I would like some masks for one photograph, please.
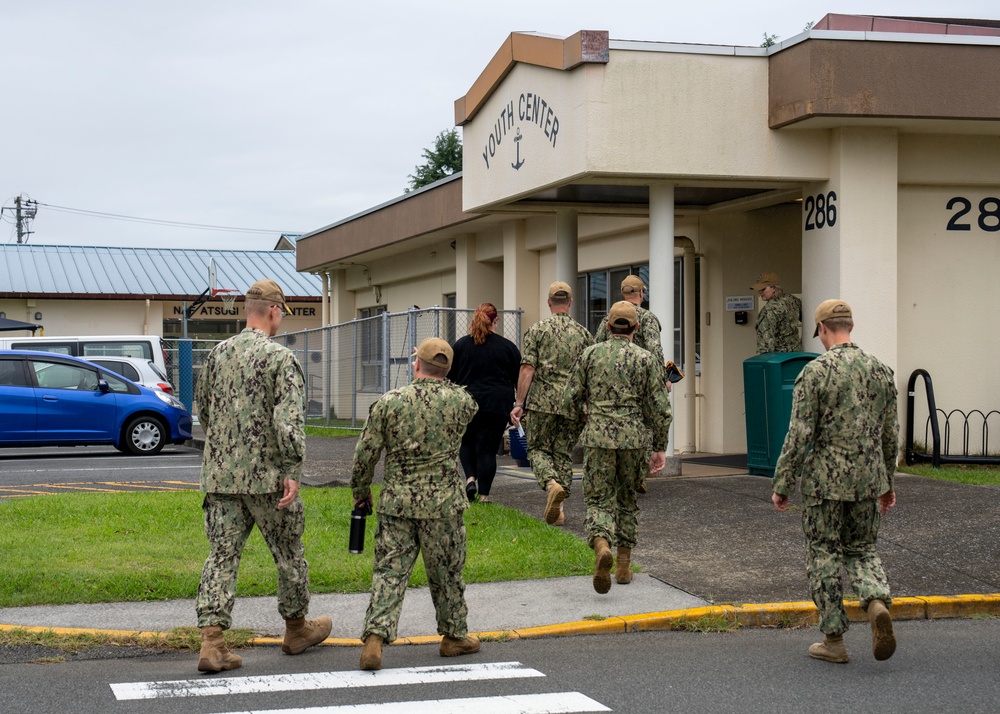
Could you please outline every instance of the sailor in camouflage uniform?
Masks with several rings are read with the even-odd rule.
[[[621,293],[623,300],[632,303],[637,313],[638,323],[631,341],[637,346],[649,351],[660,366],[665,365],[665,360],[661,343],[661,325],[659,319],[649,310],[642,307],[646,286],[638,275],[629,275],[621,282]],[[612,337],[606,317],[601,323],[595,336],[595,343],[605,342]]]
[[[398,621],[407,584],[418,554],[422,555],[437,619],[441,657],[467,654],[479,651],[480,641],[467,633],[467,611],[462,574],[466,557],[466,534],[463,511],[469,506],[458,456],[463,434],[478,409],[475,399],[464,389],[445,379],[453,359],[453,350],[445,340],[429,337],[418,346],[413,364],[414,379],[409,385],[386,393],[373,404],[355,450],[351,484],[356,505],[371,504],[370,487],[377,462],[385,449],[384,483],[375,512],[379,515],[375,536],[372,593],[361,636],[365,644],[360,661],[361,670],[379,670],[382,665],[382,645],[396,639]]]
[[[295,655],[327,638],[333,626],[329,616],[305,621],[309,603],[308,572],[302,541],[305,519],[299,484],[305,448],[304,423],[304,381],[301,367],[291,351],[272,341],[288,308],[282,290],[272,279],[255,282],[246,293],[247,327],[240,334],[217,345],[208,356],[195,391],[199,420],[206,434],[201,479],[205,528],[210,545],[197,595],[198,626],[202,629],[202,645],[198,669],[209,673],[241,667],[241,657],[228,651],[221,633],[231,626],[237,574],[243,547],[255,524],[274,556],[278,575],[278,611],[287,622],[282,651]]]
[[[637,488],[646,473],[656,473],[665,467],[665,450],[671,418],[670,402],[658,360],[631,341],[639,320],[634,305],[626,301],[613,304],[608,316],[611,339],[586,348],[563,394],[563,408],[576,420],[588,417],[580,438],[584,448],[584,494],[588,540],[595,553],[594,589],[600,594],[607,593],[611,588],[610,570],[613,560],[609,544],[617,544],[615,581],[625,585],[633,580],[630,565],[631,551],[637,541]],[[652,437],[652,457],[648,456],[650,433]]]
[[[851,342],[850,333],[854,325],[850,306],[842,300],[826,300],[815,312],[816,332],[827,352],[804,366],[795,383],[790,426],[774,473],[772,502],[783,512],[801,475],[803,526],[807,548],[807,573],[814,602],[819,610],[819,626],[826,639],[809,647],[810,657],[846,664],[849,657],[842,637],[849,624],[842,600],[841,569],[845,568],[863,609],[868,613],[875,659],[884,660],[892,656],[896,645],[888,608],[891,603],[887,580],[876,547],[880,519],[895,503],[893,477],[898,454],[897,392],[892,370]]]
[[[540,487],[548,493],[543,517],[548,524],[563,525],[563,501],[570,494],[572,483],[572,451],[583,424],[581,420],[568,418],[563,409],[562,396],[567,382],[579,357],[585,348],[593,344],[593,338],[587,329],[574,320],[569,314],[572,303],[572,289],[564,281],[555,281],[548,288],[548,305],[552,315],[531,326],[525,334],[522,345],[522,357],[516,393],[516,402],[510,414],[511,423],[518,425],[527,411],[527,442],[532,469]]]
[[[765,302],[758,315],[755,326],[756,332],[757,354],[772,352],[794,352],[801,351],[802,345],[800,333],[802,309],[801,301],[795,296],[784,292],[776,273],[766,272],[760,274],[751,289],[756,290]]]
[[[661,341],[661,325],[659,319],[650,311],[642,307],[645,292],[647,288],[640,277],[636,275],[629,275],[622,282],[620,287],[623,300],[633,304],[637,313],[638,323],[632,338],[633,344],[648,351],[653,355],[657,365],[664,366],[665,362]],[[595,336],[595,342],[599,343],[611,339],[607,318],[601,323]],[[647,493],[645,472],[637,487],[638,493]],[[671,384],[665,381],[667,392],[671,390]],[[647,457],[652,454],[651,449],[647,448]],[[647,444],[651,443],[648,436]]]

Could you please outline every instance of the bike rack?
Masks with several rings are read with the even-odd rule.
[[[1000,420],[1000,411],[992,410],[986,413],[976,409],[967,413],[958,409],[947,412],[936,407],[932,380],[927,370],[917,369],[910,374],[907,387],[907,412],[905,458],[907,464],[930,462],[935,469],[944,464],[1000,465],[1000,456],[988,456],[988,428],[989,418],[995,414]],[[918,377],[924,380],[929,415],[925,424],[924,440],[927,444],[928,431],[930,431],[931,454],[916,451],[914,447],[914,405],[916,381]],[[970,437],[970,418],[978,414],[982,419],[982,455],[969,455]],[[952,434],[952,418],[957,422],[961,418],[962,430],[962,454],[949,454]],[[939,414],[944,416],[944,434],[942,454],[942,440],[938,418]]]

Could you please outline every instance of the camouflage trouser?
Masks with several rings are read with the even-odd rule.
[[[807,573],[813,600],[819,611],[819,627],[824,634],[841,635],[850,627],[842,601],[841,568],[845,568],[862,608],[866,611],[871,600],[879,599],[890,605],[890,591],[882,564],[875,549],[880,521],[877,500],[871,499],[854,502],[803,498],[803,526],[807,547]]]
[[[228,494],[206,493],[203,503],[205,529],[210,545],[210,553],[206,560],[198,590],[196,604],[199,627],[221,625],[224,630],[231,627],[237,575],[243,548],[255,524],[259,529],[274,558],[278,576],[278,611],[285,620],[303,617],[308,612],[309,596],[308,566],[305,559],[302,538],[305,520],[303,504],[299,496],[288,508],[278,511],[276,506],[283,494],[277,492],[266,494]]]
[[[581,425],[560,415],[534,411],[530,411],[525,429],[531,467],[539,485],[544,491],[549,480],[555,480],[566,492],[569,497],[572,484],[572,451],[581,430]]]
[[[584,451],[584,476],[583,483],[586,512],[585,524],[588,535],[588,543],[592,544],[595,537],[603,537],[612,545],[628,548],[634,547],[637,541],[637,517],[639,510],[636,498],[636,490],[648,469],[645,449],[606,449],[586,447]]]
[[[437,620],[438,634],[460,639],[467,635],[467,607],[464,595],[465,587],[462,575],[466,557],[466,533],[463,515],[459,514],[439,519],[414,519],[379,515],[374,538],[374,562],[371,599],[366,615],[361,638],[365,639],[369,633],[379,635],[388,643],[396,639],[398,622],[407,585],[418,554],[422,556]]]

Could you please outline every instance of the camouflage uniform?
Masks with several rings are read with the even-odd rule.
[[[375,510],[379,517],[375,535],[375,559],[371,600],[367,611],[361,639],[375,633],[388,643],[394,641],[406,586],[418,553],[422,554],[440,634],[462,640],[467,634],[467,612],[462,574],[466,553],[466,537],[463,512],[468,506],[458,454],[463,434],[478,408],[471,394],[451,382],[418,377],[410,385],[388,392],[372,405],[367,422],[356,445],[351,484],[355,502],[368,497],[376,463],[385,449],[384,484]]]
[[[527,417],[526,435],[532,469],[539,486],[544,490],[549,480],[557,482],[569,496],[572,483],[572,450],[582,427],[582,419],[566,417],[562,404],[563,391],[578,359],[585,348],[593,344],[593,338],[590,332],[566,313],[556,313],[534,324],[524,335],[521,365],[529,365],[535,370],[525,402]]]
[[[773,492],[785,496],[792,493],[801,474],[803,526],[807,544],[807,571],[813,598],[820,612],[820,630],[827,635],[841,635],[849,626],[842,600],[841,567],[845,567],[864,610],[873,599],[890,605],[889,588],[876,546],[880,518],[877,497],[892,490],[898,448],[897,393],[892,370],[851,342],[832,346],[826,353],[807,364],[796,380],[790,427],[775,469]]]
[[[636,304],[635,306],[638,322],[633,338],[633,344],[646,350],[653,355],[657,363],[661,366],[665,364],[665,360],[661,342],[661,325],[659,319],[650,311]],[[604,342],[611,339],[612,335],[607,325],[607,317],[601,323],[595,336],[595,343]]]
[[[201,479],[205,528],[210,545],[197,595],[198,627],[231,626],[237,574],[243,546],[256,523],[274,557],[278,574],[278,610],[284,619],[304,618],[309,605],[308,568],[303,549],[304,511],[300,497],[280,512],[276,507],[283,494],[284,479],[300,479],[305,450],[304,419],[304,379],[301,367],[291,351],[273,341],[262,331],[250,328],[216,346],[208,356],[195,391],[200,422],[206,433]]]
[[[758,314],[756,325],[757,354],[772,352],[794,352],[801,351],[802,345],[800,334],[802,305],[800,299],[788,292],[766,301]]]
[[[650,311],[638,305],[634,305],[637,315],[638,321],[636,329],[633,335],[633,344],[646,350],[652,354],[657,365],[662,368],[666,362],[663,352],[661,341],[661,325],[659,319]],[[602,322],[595,336],[595,343],[604,342],[611,339],[612,335],[608,326],[606,317]],[[647,462],[652,452],[651,445],[651,438],[647,430],[645,459]],[[647,473],[644,469],[640,483],[644,485]],[[667,418],[672,417],[668,409]],[[664,374],[661,379],[666,379]]]
[[[589,543],[599,536],[623,548],[632,548],[636,544],[637,518],[636,488],[648,469],[647,449],[651,432],[653,451],[664,451],[672,418],[669,397],[654,356],[623,337],[616,337],[586,349],[564,392],[563,405],[567,413],[580,420],[587,413],[587,420],[580,438],[585,450],[584,498],[587,507],[586,522]]]

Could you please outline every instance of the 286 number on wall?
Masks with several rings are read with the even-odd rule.
[[[806,215],[805,226],[805,231],[817,230],[835,226],[837,219],[837,194],[831,191],[825,194],[821,193],[814,196],[810,195],[805,198],[803,207]]]
[[[973,203],[967,197],[957,196],[950,199],[946,205],[946,209],[953,212],[951,218],[948,222],[946,230],[953,231],[971,231],[974,217],[981,230],[988,232],[1000,232],[1000,199],[993,197],[983,198],[978,204],[978,214],[973,211]]]

